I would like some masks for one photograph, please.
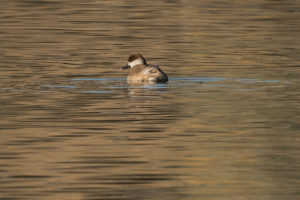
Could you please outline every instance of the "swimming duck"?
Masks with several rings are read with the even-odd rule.
[[[151,65],[147,64],[146,60],[140,53],[136,53],[129,56],[127,65],[123,66],[121,70],[130,69],[127,79],[127,82],[135,83],[140,82],[149,82],[160,83],[164,83],[168,81],[168,77],[167,76],[158,65]]]

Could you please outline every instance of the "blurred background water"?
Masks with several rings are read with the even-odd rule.
[[[1,0],[0,7],[0,199],[38,199],[111,199],[138,200],[159,199],[169,200],[227,199],[254,200],[258,199],[275,200],[298,199],[300,195],[300,149],[299,145],[300,65],[300,2],[296,0],[285,1],[269,0],[238,1],[220,0],[166,0],[162,1],[130,0]],[[137,52],[142,53],[150,63],[159,65],[170,76],[169,84],[138,84],[130,85],[126,83],[126,72],[118,70],[126,63],[128,55]]]

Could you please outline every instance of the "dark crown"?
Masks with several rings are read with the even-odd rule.
[[[144,57],[139,53],[135,53],[135,54],[130,55],[128,59],[128,62],[131,62],[137,59],[141,58],[143,61],[145,65],[146,63],[146,61]]]

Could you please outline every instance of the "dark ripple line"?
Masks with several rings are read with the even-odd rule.
[[[20,179],[18,178],[23,179],[21,178],[30,179],[35,179],[46,178],[50,178],[54,176],[37,175],[15,175],[13,176],[7,176],[7,178],[15,178]]]

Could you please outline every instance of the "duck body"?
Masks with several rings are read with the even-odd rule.
[[[128,60],[128,64],[121,69],[126,69],[131,68],[127,77],[127,82],[133,83],[144,82],[161,83],[165,83],[168,81],[168,77],[164,71],[157,65],[149,65],[147,64],[145,59],[141,54],[137,53],[138,54],[133,54],[129,56]]]
[[[166,74],[161,70],[159,66],[153,65],[145,65],[139,64],[141,65],[136,65],[133,67],[132,68],[129,73],[127,79],[128,82],[155,82],[160,83],[167,82],[168,80],[168,78]]]

